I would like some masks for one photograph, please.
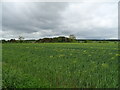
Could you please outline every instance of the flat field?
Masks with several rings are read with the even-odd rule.
[[[25,43],[18,43],[12,44],[8,43],[10,44],[3,44],[2,47],[2,61],[3,83],[3,87],[6,88],[11,88],[9,87],[18,88],[114,88],[118,87],[118,56],[120,56],[118,53],[118,44],[114,43],[40,43],[42,44],[32,43],[29,44]]]

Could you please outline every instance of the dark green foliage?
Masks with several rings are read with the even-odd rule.
[[[76,39],[69,39],[71,38],[64,37],[60,36],[62,37],[49,38],[46,38],[40,39],[35,42],[40,43],[48,43],[53,42],[51,43],[55,42],[53,43],[58,42],[76,42]]]

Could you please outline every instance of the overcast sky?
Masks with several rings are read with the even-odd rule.
[[[113,39],[118,38],[118,3],[112,2],[95,2],[89,3],[85,2],[79,3],[75,3],[71,2],[67,3],[63,2],[64,3],[56,2],[45,2],[47,3],[39,2],[13,2],[6,2],[2,3],[2,31],[0,31],[0,36],[1,34],[3,39],[9,39],[13,38],[17,39],[19,37],[17,36],[22,36],[26,39],[37,39],[46,37],[63,36],[69,36],[70,34],[74,34],[77,38],[84,39]],[[1,15],[1,10],[0,13]]]

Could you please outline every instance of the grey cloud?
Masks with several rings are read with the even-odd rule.
[[[4,31],[9,29],[15,31],[24,32],[22,31],[29,33],[33,32],[37,31],[36,32],[42,29],[45,30],[49,29],[53,29],[57,28],[60,23],[61,17],[61,15],[59,13],[65,8],[67,4],[65,3],[25,3],[27,4],[23,3],[19,3],[16,7],[16,5],[13,4],[15,3],[3,3],[3,31]]]
[[[3,9],[2,7],[3,13],[3,17],[2,15],[3,23],[2,21],[3,31],[3,38],[16,38],[20,35],[24,36],[26,38],[33,38],[37,39],[45,37],[49,37],[63,35],[67,36],[71,34],[75,34],[77,38],[92,38],[96,39],[101,38],[116,38],[117,36],[117,4],[115,3],[54,3],[48,3],[50,2],[44,3],[37,3],[39,2],[33,3],[32,2],[26,3],[11,3],[6,2],[4,3],[3,4]]]

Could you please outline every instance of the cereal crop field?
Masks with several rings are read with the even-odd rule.
[[[118,44],[114,43],[14,43],[10,43],[6,44],[2,44],[2,68],[3,76],[2,74],[3,82],[3,88],[117,88],[118,86],[118,56],[120,56],[118,53]]]

